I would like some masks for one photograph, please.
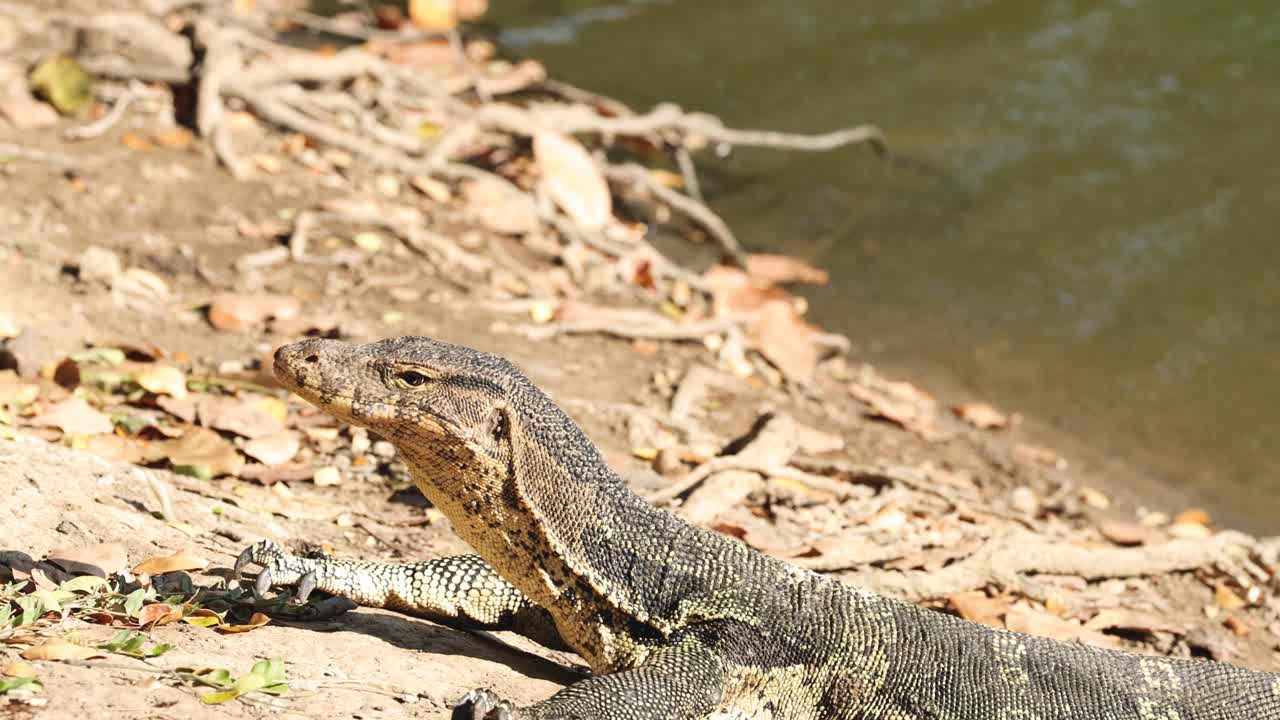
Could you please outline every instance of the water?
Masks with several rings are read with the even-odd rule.
[[[1280,247],[1275,240],[1280,217],[1280,6],[1272,0],[1061,0],[1039,3],[1016,0],[614,0],[610,2],[499,0],[491,16],[508,51],[539,57],[554,75],[618,97],[641,109],[663,99],[714,112],[734,125],[812,131],[871,121],[885,128],[899,159],[884,164],[863,148],[817,156],[744,151],[724,162],[704,161],[706,191],[749,247],[783,250],[810,258],[832,271],[833,283],[810,294],[815,319],[854,338],[862,354],[891,369],[1045,420],[1146,477],[1154,477],[1214,508],[1225,519],[1261,531],[1280,532]]]

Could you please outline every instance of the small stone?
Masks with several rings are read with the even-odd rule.
[[[373,455],[384,460],[391,460],[396,454],[396,450],[393,444],[384,440],[380,440],[373,443],[372,448]]]
[[[98,280],[110,283],[122,272],[122,265],[118,255],[113,251],[96,246],[90,246],[81,255],[79,262],[79,277],[82,281],[91,282]]]
[[[1031,488],[1024,486],[1020,486],[1011,491],[1009,501],[1010,506],[1015,510],[1026,515],[1035,515],[1039,512],[1040,501],[1036,494]]]
[[[384,244],[383,237],[379,234],[371,231],[358,233],[352,239],[353,243],[361,250],[367,253],[372,254],[379,252]]]
[[[1167,514],[1159,511],[1155,511],[1144,514],[1141,519],[1143,525],[1150,528],[1161,527],[1169,523],[1169,518]]]
[[[350,431],[351,435],[351,451],[352,455],[361,455],[370,450],[371,442],[366,429],[358,427],[352,427]]]
[[[682,471],[685,467],[681,457],[682,453],[677,448],[665,448],[657,452],[656,456],[653,460],[653,469],[661,475],[668,476],[674,475]]]
[[[378,176],[375,180],[375,186],[378,192],[385,197],[390,198],[396,197],[400,192],[400,182],[396,176],[388,174],[384,174]]]
[[[1098,490],[1087,486],[1084,486],[1079,489],[1078,495],[1081,501],[1087,505],[1096,509],[1106,509],[1110,507],[1111,501],[1105,494]]]
[[[314,484],[322,487],[339,485],[342,481],[340,473],[336,467],[329,466],[316,469],[313,479]]]
[[[59,115],[57,111],[52,105],[35,99],[27,95],[12,95],[7,97],[0,98],[0,113],[16,130],[29,130],[47,127],[57,124],[59,120]]]

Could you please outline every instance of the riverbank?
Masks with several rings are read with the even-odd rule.
[[[539,78],[533,67],[483,61],[445,74],[457,82],[435,106],[457,114],[414,118],[418,140],[453,139],[448,175],[341,145],[351,133],[413,156],[405,128],[388,127],[377,103],[422,112],[411,100],[349,68],[428,62],[452,68],[458,57],[420,39],[389,46],[415,48],[416,60],[387,49],[324,51],[304,61],[274,43],[268,18],[248,18],[251,38],[221,49],[228,96],[201,134],[200,109],[183,83],[100,80],[89,108],[39,127],[0,129],[0,217],[13,231],[1,245],[0,327],[10,372],[1,377],[0,507],[12,601],[64,583],[64,565],[22,563],[96,548],[118,570],[181,550],[209,564],[184,566],[194,584],[176,597],[151,596],[160,611],[101,610],[109,591],[75,603],[68,615],[39,611],[0,633],[0,668],[30,664],[44,690],[14,689],[8,697],[55,714],[127,714],[159,706],[185,717],[256,713],[248,703],[207,708],[191,667],[220,667],[238,675],[266,656],[283,659],[294,690],[280,698],[251,697],[312,718],[364,713],[437,717],[471,685],[498,685],[519,702],[541,698],[572,677],[571,658],[530,648],[540,659],[491,647],[463,633],[366,609],[310,624],[281,618],[245,632],[218,633],[196,622],[192,602],[228,608],[215,624],[252,627],[245,602],[220,588],[223,572],[246,543],[265,537],[354,557],[403,561],[466,551],[408,484],[402,467],[377,439],[330,423],[272,386],[261,361],[276,345],[306,334],[365,341],[392,335],[425,334],[497,352],[512,359],[574,416],[636,491],[695,521],[806,567],[992,625],[1136,651],[1213,657],[1263,669],[1280,668],[1276,578],[1280,544],[1223,530],[1192,508],[1151,500],[1142,514],[1027,422],[966,398],[933,398],[902,378],[882,376],[839,338],[809,325],[789,286],[825,280],[822,270],[778,256],[743,257],[743,267],[676,264],[648,242],[691,245],[707,256],[737,254],[713,221],[679,198],[695,198],[679,160],[698,133],[758,141],[683,111],[618,143],[644,175],[615,180],[590,152],[600,141],[476,120],[464,136],[457,128],[495,96],[527,117],[565,121],[564,108],[592,108],[595,124],[653,123],[654,113],[628,114],[616,101]],[[147,663],[121,656],[74,665],[22,658],[70,630],[96,644],[124,628],[176,648]],[[181,11],[145,25],[189,42],[178,30],[195,27],[206,51],[196,79],[207,102],[219,44],[197,16]],[[59,46],[58,20],[33,13],[14,20],[33,65]],[[331,125],[311,127],[272,102],[314,102]],[[535,112],[523,104],[530,95],[559,105]],[[234,88],[249,75],[265,84]]]

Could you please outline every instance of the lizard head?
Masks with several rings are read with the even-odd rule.
[[[400,337],[360,346],[322,338],[306,340],[281,347],[275,352],[274,374],[285,387],[340,420],[372,430],[393,443],[411,468],[448,482],[448,478],[487,479],[499,484],[509,474],[512,461],[512,420],[507,399],[513,376],[523,379],[510,363],[500,357],[423,337]],[[472,494],[482,488],[454,488]],[[481,472],[458,472],[465,469]]]

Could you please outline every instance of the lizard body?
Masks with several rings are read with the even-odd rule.
[[[515,708],[487,690],[470,693],[454,717],[539,719],[759,718],[877,720],[1280,720],[1280,676],[1205,661],[1146,657],[997,630],[878,595],[793,566],[656,509],[629,491],[578,427],[509,362],[496,356],[424,338],[407,337],[360,346],[309,339],[277,351],[275,373],[286,387],[342,420],[369,428],[394,443],[422,491],[478,554],[405,565],[293,557],[269,542],[252,546],[236,564],[263,564],[258,587],[294,583],[350,597],[361,604],[383,606],[469,627],[514,630],[545,644],[571,648],[585,659],[595,674],[530,707]]]

